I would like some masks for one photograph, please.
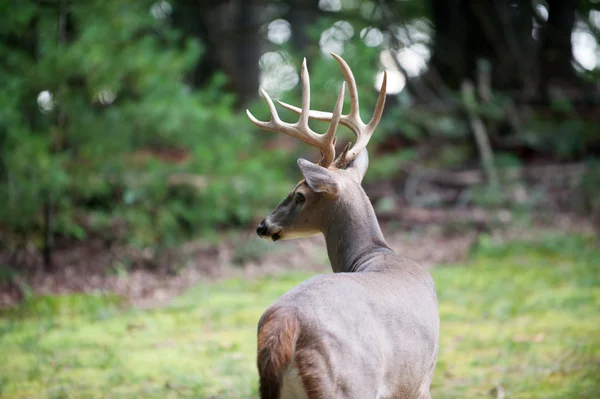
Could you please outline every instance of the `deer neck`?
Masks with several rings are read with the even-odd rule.
[[[337,203],[335,209],[330,213],[330,217],[322,231],[325,237],[328,255],[334,272],[358,272],[367,270],[366,262],[377,256],[393,252],[388,246],[379,225],[373,208],[368,198],[362,189],[357,195],[342,199]]]

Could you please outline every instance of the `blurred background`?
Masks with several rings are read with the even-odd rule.
[[[563,298],[575,320],[598,321],[598,254],[596,250],[600,215],[600,0],[279,0],[126,0],[0,0],[0,307],[5,308],[6,352],[54,355],[54,364],[15,362],[14,374],[0,378],[0,392],[10,397],[93,397],[92,391],[76,396],[70,376],[48,391],[35,391],[48,375],[59,375],[61,354],[80,349],[37,345],[39,334],[20,341],[25,330],[45,334],[63,316],[95,315],[123,311],[121,299],[138,309],[180,301],[184,321],[193,309],[226,309],[242,319],[221,319],[209,310],[204,322],[227,331],[240,322],[246,334],[193,366],[204,370],[208,360],[229,359],[201,383],[178,379],[158,382],[146,376],[113,383],[129,387],[114,397],[137,397],[139,386],[150,387],[143,397],[251,397],[255,395],[252,364],[254,324],[269,301],[315,271],[327,270],[328,263],[321,238],[272,246],[254,236],[255,226],[300,179],[296,158],[318,159],[317,151],[283,135],[257,130],[244,115],[247,107],[258,119],[269,120],[268,108],[259,95],[259,88],[288,103],[300,104],[299,67],[306,56],[311,79],[312,109],[331,111],[344,75],[330,53],[340,54],[355,72],[363,120],[371,116],[385,69],[388,73],[386,111],[370,146],[371,166],[363,183],[393,248],[427,266],[460,262],[490,265],[475,281],[471,269],[461,269],[461,279],[439,270],[440,285],[455,294],[448,302],[461,303],[461,294],[476,286],[491,308],[522,309],[518,303],[498,305],[501,294],[515,288],[490,263],[557,265],[523,280],[524,298],[533,282],[551,281],[545,290],[563,286],[565,276],[578,276]],[[597,392],[597,377],[590,377],[600,358],[599,340],[585,337],[564,352],[588,353],[591,358],[573,360],[559,372],[572,386],[557,397],[593,397]],[[571,331],[545,342],[544,331],[511,333],[505,342],[517,354],[533,342],[553,346],[571,336]],[[460,391],[460,397],[503,396],[508,388],[496,381],[478,391]],[[529,321],[556,302],[546,297],[542,308],[527,308]],[[33,315],[46,323],[16,324],[15,315]],[[255,304],[245,296],[239,304],[227,302],[242,292],[266,299]],[[124,331],[143,331],[147,323],[126,320]],[[448,387],[475,384],[447,373]],[[354,137],[343,127],[339,131],[339,150]],[[529,371],[544,363],[551,351],[541,351]],[[155,317],[156,334],[175,334]],[[472,320],[465,319],[455,336],[473,328]],[[177,295],[199,283],[187,301]],[[282,120],[294,121],[296,116],[280,108]],[[548,391],[516,397],[555,397]],[[598,331],[587,324],[576,328],[586,334]],[[552,318],[568,325],[568,317],[561,314]],[[246,362],[249,368],[240,371],[231,365]],[[485,290],[498,283],[498,296]],[[314,128],[322,132],[327,125],[315,121]],[[110,352],[111,343],[102,343],[101,352]],[[116,370],[113,355],[105,368]],[[109,380],[90,378],[102,387]],[[228,382],[233,373],[245,378]],[[150,361],[143,357],[132,369]],[[516,365],[525,360],[508,356]]]

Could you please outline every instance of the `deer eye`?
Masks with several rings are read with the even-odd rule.
[[[295,195],[295,201],[297,204],[301,204],[305,202],[305,197],[302,193],[298,192]]]

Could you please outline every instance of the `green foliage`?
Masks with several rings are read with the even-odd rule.
[[[244,116],[233,111],[233,97],[224,93],[224,80],[221,75],[201,90],[193,92],[184,80],[203,52],[201,44],[191,39],[183,40],[167,21],[153,18],[150,11],[153,1],[117,2],[94,1],[74,2],[61,9],[61,2],[19,2],[19,12],[13,12],[14,1],[2,0],[0,6],[6,16],[0,29],[0,80],[6,83],[0,91],[0,199],[0,227],[7,232],[25,236],[39,245],[44,224],[44,206],[52,205],[54,234],[80,239],[91,233],[104,235],[111,240],[123,240],[140,247],[170,245],[182,239],[222,225],[248,222],[275,195],[283,192],[280,183],[285,180],[277,164],[283,157],[278,153],[255,155],[260,143]],[[202,187],[187,184],[171,185],[170,178],[176,174],[187,174],[207,181]],[[173,152],[179,154],[173,160],[168,155]],[[6,245],[17,245],[18,239]]]
[[[1,396],[6,399],[67,397],[75,398],[131,397],[158,398],[257,398],[257,380],[255,366],[256,324],[261,314],[272,301],[307,278],[308,274],[289,273],[278,277],[265,277],[252,282],[236,279],[195,287],[166,307],[152,310],[124,309],[116,298],[84,295],[31,298],[0,319],[0,353],[7,354],[0,368]],[[438,267],[432,271],[439,297],[441,321],[440,354],[431,393],[435,398],[481,398],[502,390],[508,397],[529,398],[596,398],[600,392],[596,367],[600,358],[600,342],[597,332],[600,316],[597,305],[600,298],[600,253],[593,239],[555,234],[541,234],[534,242],[521,240],[507,245],[483,235],[467,264]]]

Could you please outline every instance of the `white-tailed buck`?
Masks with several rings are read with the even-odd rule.
[[[360,183],[368,168],[367,144],[382,115],[385,102],[386,79],[385,75],[372,120],[366,125],[360,118],[356,83],[350,68],[341,57],[331,54],[341,66],[350,92],[351,106],[349,114],[343,116],[344,82],[332,113],[310,110],[309,78],[305,59],[302,65],[302,108],[279,102],[283,106],[301,115],[298,122],[292,124],[281,121],[268,94],[262,91],[271,112],[271,122],[260,122],[248,112],[249,119],[259,128],[292,136],[320,150],[322,158],[318,164],[299,158],[298,165],[304,177],[278,207],[258,225],[257,234],[272,241],[310,236],[323,232],[334,274],[315,276],[286,293],[264,312],[258,326],[258,364],[261,399],[314,398],[353,398],[357,399],[386,398],[430,398],[429,389],[437,358],[439,330],[439,320],[435,287],[430,274],[416,263],[396,254],[387,245],[380,228],[373,208]],[[335,135],[338,124],[346,126],[357,135],[356,143],[335,158]],[[331,122],[325,134],[315,133],[308,125],[309,118]]]

